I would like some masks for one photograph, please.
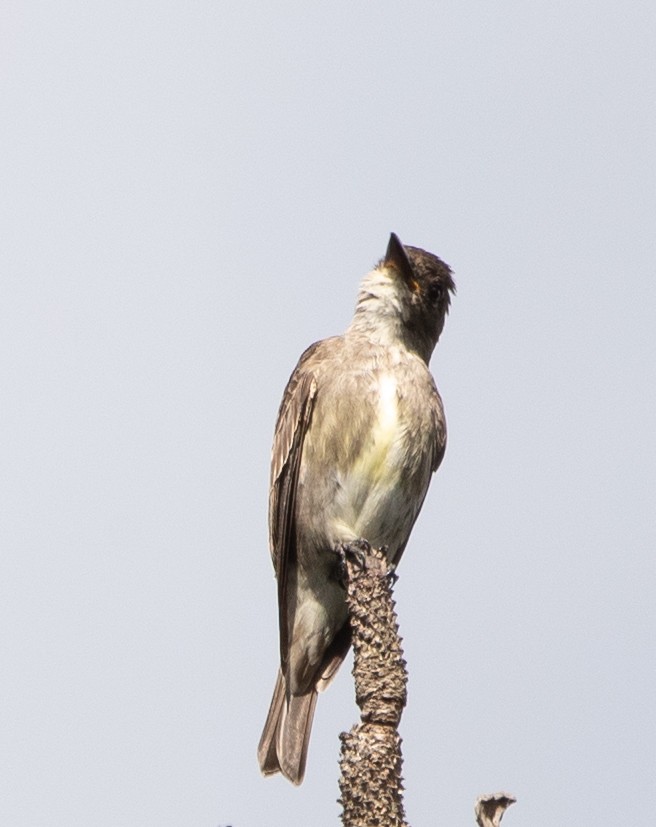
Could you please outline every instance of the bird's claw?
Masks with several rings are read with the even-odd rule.
[[[348,556],[360,569],[364,570],[367,565],[367,556],[371,550],[371,546],[367,540],[361,538],[345,543],[339,543],[335,550],[339,559],[338,565],[341,579],[344,580],[346,576],[346,562]]]

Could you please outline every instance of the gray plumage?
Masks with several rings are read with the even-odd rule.
[[[278,585],[280,651],[280,670],[257,755],[264,774],[281,771],[292,783],[302,783],[317,693],[329,685],[351,644],[343,587],[338,576],[338,546],[362,537],[375,547],[385,546],[391,563],[397,565],[425,497],[430,479],[442,460],[447,437],[442,402],[427,366],[444,324],[454,286],[450,269],[437,256],[414,247],[403,247],[393,233],[384,259],[363,279],[352,324],[343,335],[317,342],[304,352],[286,387],[278,415],[273,444],[269,509],[270,548]]]

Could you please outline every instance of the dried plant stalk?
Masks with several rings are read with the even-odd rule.
[[[353,671],[357,703],[361,713],[361,722],[353,727],[350,732],[341,734],[340,785],[343,827],[406,827],[403,799],[401,740],[397,730],[407,698],[407,674],[392,594],[394,578],[383,550],[370,547],[366,542],[360,541],[343,547],[346,589],[354,653]],[[505,793],[479,797],[474,810],[479,827],[498,827],[505,811],[517,799]]]
[[[475,807],[475,813],[477,824],[481,827],[499,827],[500,823],[507,808],[517,801],[512,795],[501,792],[489,795],[481,796],[477,799]]]
[[[353,641],[356,700],[361,712],[361,722],[353,727],[349,733],[342,733],[340,799],[343,808],[342,821],[344,827],[406,827],[402,796],[402,766],[401,741],[397,729],[407,697],[407,676],[392,595],[393,578],[384,551],[372,548],[362,541],[344,549],[347,597]]]

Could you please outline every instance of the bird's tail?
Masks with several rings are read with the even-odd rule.
[[[258,748],[258,758],[261,770],[266,775],[281,772],[288,780],[297,785],[302,782],[304,775],[309,741],[318,691],[313,687],[304,695],[288,695],[283,672],[279,670],[269,711]]]

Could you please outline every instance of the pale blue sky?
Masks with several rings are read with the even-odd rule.
[[[0,822],[15,827],[89,825],[101,827],[329,827],[338,823],[338,733],[356,722],[349,665],[319,702],[305,783],[300,789],[259,775],[255,752],[273,686],[277,657],[275,590],[266,534],[268,460],[275,415],[286,380],[303,348],[348,324],[360,278],[384,252],[391,229],[406,243],[431,249],[452,265],[459,290],[432,363],[450,424],[447,453],[403,559],[396,595],[410,674],[409,703],[402,722],[409,823],[471,825],[474,798],[504,788],[519,798],[503,825],[651,824],[656,786],[656,520],[656,366],[656,13],[652,2],[365,2],[301,3],[8,2],[0,13],[0,210],[0,552]]]

